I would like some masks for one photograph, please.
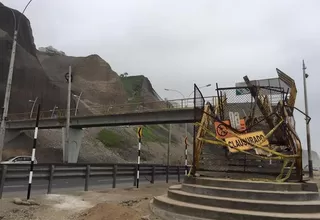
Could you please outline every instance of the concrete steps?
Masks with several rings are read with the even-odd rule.
[[[286,201],[268,201],[248,199],[244,199],[223,197],[204,195],[197,195],[193,193],[189,193],[181,190],[168,190],[168,198],[179,201],[184,202],[191,202],[195,204],[203,205],[208,206],[213,206],[223,208],[231,208],[235,209],[255,211],[272,212],[276,212],[291,213],[293,209],[298,213],[315,213],[319,212],[320,208],[320,201],[304,201],[300,202]]]
[[[281,172],[267,173],[266,174],[254,172],[248,173],[244,173],[232,171],[225,170],[227,171],[223,171],[219,170],[221,171],[199,171],[200,176],[206,177],[217,178],[233,179],[240,180],[257,179],[267,179],[271,181],[274,181],[279,174]],[[296,178],[294,174],[289,177],[289,180],[293,180]],[[286,173],[283,174],[286,175]]]
[[[183,184],[170,187],[166,195],[159,196],[154,198],[151,204],[152,210],[163,219],[190,220],[202,219],[229,220],[269,220],[292,219],[316,219],[320,220],[320,202],[318,189],[315,183],[281,183],[224,179],[214,178],[192,178],[187,178]]]
[[[264,200],[268,200],[275,201],[279,200],[284,201],[308,201],[318,199],[319,195],[317,192],[313,192],[291,191],[293,192],[287,191],[280,191],[276,192],[274,191],[260,190],[238,189],[219,187],[206,186],[190,184],[182,184],[182,190],[188,192],[203,195],[207,195],[224,197],[239,198],[243,199]]]
[[[283,191],[308,191],[317,192],[318,190],[317,186],[316,184],[308,183],[293,183],[287,182],[283,183],[273,182],[256,181],[250,180],[251,181],[245,180],[230,179],[220,178],[208,178],[204,177],[198,178],[188,177],[190,178],[185,178],[184,183],[189,184],[194,184],[206,186],[224,187],[228,188],[237,189],[251,189],[260,190]]]
[[[305,214],[295,213],[285,213],[265,212],[251,211],[225,208],[206,206],[184,202],[177,201],[173,199],[169,198],[165,195],[157,197],[153,199],[153,204],[162,210],[166,210],[172,213],[182,214],[181,219],[182,220],[188,219],[186,216],[193,216],[197,218],[213,219],[218,220],[279,220],[292,219],[314,220],[320,220],[320,213]]]

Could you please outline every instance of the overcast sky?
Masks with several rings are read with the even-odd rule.
[[[317,111],[320,101],[319,94],[320,77],[319,73],[320,67],[320,1],[314,0],[303,1],[295,0],[246,0],[218,0],[120,0],[116,1],[108,0],[58,0],[52,1],[34,0],[25,13],[30,20],[37,47],[51,45],[73,56],[86,56],[93,53],[98,54],[109,63],[116,72],[120,73],[127,72],[131,75],[143,74],[149,78],[157,92],[163,97],[172,98],[181,98],[178,93],[164,91],[165,87],[179,90],[187,96],[193,90],[193,82],[200,86],[210,83],[214,84],[218,82],[220,86],[234,86],[235,82],[242,81],[243,75],[248,75],[250,79],[258,79],[278,76],[274,68],[280,69],[295,79],[298,89],[297,107],[304,111],[302,75],[302,58],[306,61],[308,74],[309,113],[311,117],[312,147],[320,153],[320,144],[317,144],[317,136],[320,132],[316,125],[320,123],[320,117]],[[22,11],[28,0],[1,0],[4,4]],[[305,143],[305,127],[303,117],[296,114],[297,129],[303,142]],[[215,95],[215,87],[203,89],[204,95]]]

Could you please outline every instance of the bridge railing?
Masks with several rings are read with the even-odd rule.
[[[161,101],[147,102],[125,103],[123,104],[109,105],[99,106],[95,107],[79,108],[77,112],[75,108],[70,109],[70,113],[71,117],[78,116],[86,116],[105,115],[109,115],[146,112],[164,110],[169,110],[190,108],[191,109],[195,108],[194,103],[198,103],[198,101],[194,102],[194,98],[188,98],[184,99],[165,100]],[[67,109],[58,109],[53,110],[41,111],[40,115],[40,119],[59,118],[63,118],[67,116]],[[35,110],[31,116],[29,112],[10,114],[8,116],[8,120],[19,120],[36,119],[36,112]],[[208,101],[212,102],[214,96],[208,96],[210,97],[205,97]]]

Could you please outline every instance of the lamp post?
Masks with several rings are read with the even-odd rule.
[[[5,131],[6,127],[6,123],[10,99],[11,89],[12,84],[13,74],[15,59],[17,40],[17,38],[20,25],[21,18],[21,14],[17,23],[16,17],[14,12],[10,9],[12,11],[14,19],[14,28],[13,41],[11,55],[9,69],[7,80],[5,95],[4,99],[3,110],[1,119],[0,132],[0,161],[2,161],[2,152],[4,145]],[[32,1],[33,0],[30,0],[25,7],[22,13],[23,14],[29,5]]]
[[[306,130],[307,140],[308,158],[309,177],[312,178],[313,178],[313,164],[312,159],[311,144],[310,131],[310,127],[309,123],[306,117]],[[308,115],[309,115],[308,110],[308,103],[307,94],[307,90],[306,77],[307,79],[309,75],[306,73],[306,69],[307,69],[303,59],[303,76],[304,92],[305,110],[305,114]]]
[[[72,73],[72,69],[70,65],[68,73],[66,73],[65,77],[68,83],[68,89],[67,106],[67,117],[65,135],[64,152],[65,152],[64,157],[64,162],[67,162],[69,157],[68,153],[69,141],[70,137],[69,139],[70,119],[70,115],[71,97],[71,91]]]
[[[171,91],[179,93],[183,98],[181,103],[182,108],[188,106],[187,102],[185,103],[187,104],[183,105],[183,100],[185,100],[185,95],[184,97],[183,93],[178,90],[165,88],[166,91]],[[168,155],[170,151],[169,147],[170,149],[171,133],[171,125],[170,123],[169,132],[169,138],[168,151]],[[188,125],[189,124],[185,123],[185,139],[186,137],[185,141],[187,140],[188,134]],[[211,85],[212,84],[209,84],[199,87],[199,89],[201,88],[210,87]],[[188,98],[195,92],[193,91],[189,94]],[[167,163],[169,163],[169,158],[167,159]],[[185,150],[188,151],[187,150],[187,146]],[[186,156],[187,154],[187,153],[186,151]],[[169,157],[169,155],[167,156]],[[187,142],[186,143],[187,145]],[[186,160],[187,162],[187,159]]]
[[[183,108],[184,107],[183,102],[183,101],[185,98],[185,96],[183,95],[184,94],[179,91],[178,90],[165,88],[164,90],[169,91],[171,91],[179,93],[183,98],[181,101],[181,108]]]
[[[79,104],[81,97],[81,96],[83,92],[81,91],[82,92],[78,95],[80,96],[73,94],[73,97],[78,98],[77,100],[75,112],[75,117],[77,115],[77,111],[78,111]]]
[[[51,117],[52,119],[54,117],[55,109],[58,109],[58,106],[55,105],[53,109],[49,111],[51,111],[52,112]]]
[[[30,100],[28,101],[33,103],[32,106],[30,114],[30,120],[32,117],[34,108],[36,103],[38,99],[38,97],[36,97],[35,100]]]
[[[197,88],[200,88],[198,89],[209,87],[212,85],[210,84],[205,85]],[[193,90],[188,96],[188,99],[194,92]]]

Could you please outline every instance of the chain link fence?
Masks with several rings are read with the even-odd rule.
[[[222,139],[231,136],[232,132],[227,132],[230,130],[236,131],[241,133],[258,132],[262,131],[266,136],[280,121],[281,110],[278,104],[281,101],[285,102],[288,97],[287,93],[282,87],[271,87],[267,86],[259,87],[253,86],[251,87],[217,88],[218,99],[214,106],[216,114],[211,117],[213,124],[210,130]],[[277,176],[280,171],[282,162],[278,161],[260,160],[252,156],[240,152],[236,153],[230,153],[226,147],[220,145],[206,144],[202,151],[200,162],[200,168],[202,171],[233,172],[256,172],[257,174],[268,173],[272,173]],[[276,144],[279,145],[286,145],[286,141],[284,128],[280,126],[269,138],[270,145]],[[255,155],[255,149],[247,151]],[[213,140],[215,137],[204,137]],[[221,127],[214,125],[218,122]]]

